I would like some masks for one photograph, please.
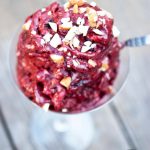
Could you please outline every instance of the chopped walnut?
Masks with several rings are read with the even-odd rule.
[[[56,33],[53,37],[50,42],[50,45],[55,48],[56,48],[60,45],[61,45],[62,42],[60,37],[59,34]]]
[[[23,30],[29,30],[31,25],[31,22],[33,21],[30,20],[26,22],[22,27]]]
[[[36,35],[36,31],[32,30],[31,33],[32,35]]]
[[[82,53],[84,53],[90,50],[92,48],[89,46],[83,46],[81,50]]]
[[[57,32],[57,24],[53,22],[49,22],[50,27],[51,27],[54,32]]]
[[[46,43],[50,42],[52,35],[50,33],[46,33],[43,37],[43,38],[45,42]]]
[[[78,5],[76,3],[73,8],[73,13],[77,14],[79,11],[78,9]]]
[[[78,6],[82,6],[84,4],[84,0],[69,0],[70,4],[73,5],[77,4]]]
[[[51,16],[52,14],[52,12],[50,10],[47,14],[49,15],[47,16]]]
[[[70,21],[70,17],[65,17],[67,18],[62,18],[61,21],[63,23],[69,22]]]
[[[28,44],[24,46],[28,49],[34,49],[35,47],[35,46],[31,44],[32,45]]]
[[[74,66],[76,67],[80,65],[80,62],[78,60],[74,60],[72,61]]]
[[[93,29],[93,32],[97,34],[103,36],[101,35],[105,35],[105,33],[98,29]]]
[[[88,64],[92,66],[92,67],[96,67],[97,65],[97,64],[94,60],[90,59],[88,60]]]
[[[73,46],[76,48],[78,48],[80,43],[79,39],[76,37],[75,36],[72,42]]]
[[[70,86],[71,82],[71,77],[64,77],[60,82],[60,84],[67,88],[67,90]]]
[[[97,14],[96,10],[90,7],[87,7],[86,10],[87,14]]]
[[[78,0],[70,0],[68,1],[72,4],[70,5],[74,5],[78,3]]]
[[[77,23],[79,25],[84,25],[85,23],[85,19],[83,17],[83,19],[79,17],[78,16]]]
[[[72,22],[64,22],[63,24],[59,25],[59,29],[61,29],[68,30],[72,28]]]
[[[87,41],[83,43],[85,44],[83,45],[90,46],[91,46],[92,42],[91,41]]]
[[[50,57],[53,61],[54,62],[58,64],[60,64],[64,62],[64,57],[60,55],[55,54],[51,54]]]
[[[89,7],[87,7],[87,10],[86,10],[89,22],[90,26],[92,27],[96,27],[97,25],[97,23],[96,23],[98,19],[98,17],[97,12],[93,9]]]
[[[64,4],[64,8],[66,12],[71,6],[71,4],[72,3],[68,2]]]
[[[77,27],[73,26],[67,33],[64,39],[65,42],[71,41],[75,36],[76,35]]]
[[[46,112],[49,110],[50,104],[49,103],[45,103],[42,107]]]
[[[85,13],[86,12],[86,8],[82,8],[84,7],[80,8],[79,9],[79,13]]]
[[[89,28],[89,26],[80,25],[78,28],[78,30],[79,34],[83,34],[83,36],[86,36],[88,32]]]
[[[68,109],[67,108],[63,108],[62,111],[64,113],[68,112]]]
[[[84,0],[78,0],[78,6],[82,6],[84,4]]]
[[[89,15],[88,13],[88,18],[90,26],[92,27],[96,27],[97,23],[96,25],[95,14],[94,13],[90,13]]]
[[[105,71],[108,70],[109,66],[107,63],[103,63],[100,69],[101,71]]]
[[[116,92],[116,89],[112,86],[110,85],[108,88],[109,92],[113,94],[117,93]]]

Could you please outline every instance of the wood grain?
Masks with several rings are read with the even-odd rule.
[[[150,120],[148,119],[150,114],[150,110],[149,108],[150,104],[149,99],[150,101],[150,81],[149,83],[150,66],[149,68],[150,61],[149,57],[150,53],[150,47],[139,47],[141,48],[130,49],[130,59],[131,57],[130,71],[128,79],[126,85],[116,98],[115,102],[115,106],[116,106],[120,113],[124,123],[130,135],[136,144],[138,149],[140,149],[149,150],[150,144],[149,145],[150,135],[149,128],[150,124]],[[115,14],[119,17],[118,26],[122,28],[122,34],[125,34],[124,39],[129,37],[133,37],[139,35],[149,34],[150,32],[150,23],[148,10],[150,9],[150,1],[144,0],[130,1],[126,0],[128,1],[123,1],[122,5],[124,5],[124,6],[121,13],[117,13]]]
[[[149,107],[150,105],[149,98],[150,100],[150,81],[149,83],[150,66],[149,68],[150,61],[149,57],[150,53],[150,47],[139,47],[141,48],[130,49],[130,56],[131,60],[130,67],[130,71],[128,79],[126,85],[122,90],[117,96],[114,102],[114,106],[118,109],[124,124],[127,129],[129,134],[132,138],[137,147],[137,149],[141,149],[148,150],[150,146],[149,142],[150,134],[149,129],[150,123],[149,119],[150,111]],[[150,1],[146,0],[141,0],[143,1],[137,0],[138,1],[133,0],[133,1],[128,0],[124,1],[117,1],[113,0],[108,2],[100,1],[101,5],[109,10],[114,14],[117,25],[121,31],[121,39],[125,39],[130,37],[134,37],[138,35],[150,34],[150,21],[149,17]],[[117,116],[113,116],[117,119]]]
[[[0,138],[1,136],[0,143],[0,149],[7,150],[12,150],[11,145],[6,134],[4,130],[4,128],[1,122],[2,120],[1,119],[1,115],[0,118]]]

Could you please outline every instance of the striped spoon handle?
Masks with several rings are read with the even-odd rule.
[[[124,46],[131,47],[138,47],[143,46],[150,45],[150,33],[149,35],[141,36],[142,37],[137,37],[129,39],[124,42]]]

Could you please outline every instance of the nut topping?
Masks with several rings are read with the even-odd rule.
[[[63,113],[67,113],[68,111],[68,109],[67,108],[63,108],[62,111]]]
[[[80,65],[80,62],[76,60],[74,60],[72,61],[74,66],[76,67]]]
[[[88,60],[88,64],[92,66],[92,67],[96,67],[97,65],[97,64],[94,60],[90,59]]]
[[[32,30],[31,33],[32,35],[36,35],[36,31]]]
[[[69,11],[67,10],[71,7],[71,3],[70,2],[66,2],[64,5],[64,6],[65,11]]]
[[[103,32],[98,29],[93,29],[93,32],[99,35],[104,35],[104,32]]]
[[[63,23],[69,22],[70,20],[70,18],[68,17],[66,18],[62,18],[61,21]]]
[[[64,23],[59,26],[60,28],[61,29],[68,30],[72,28],[72,22],[66,22]]]
[[[69,0],[70,4],[73,5],[77,4],[78,6],[82,6],[84,4],[84,0]]]
[[[120,62],[119,55],[122,48],[122,44],[116,37],[120,34],[114,25],[114,21],[109,13],[98,7],[95,2],[90,1],[92,3],[84,2],[87,0],[69,0],[63,7],[57,1],[44,8],[37,11],[29,16],[26,20],[18,40],[16,55],[17,57],[17,72],[19,85],[26,96],[46,111],[53,111],[63,113],[73,113],[86,111],[90,109],[94,109],[98,104],[103,104],[103,99],[109,95],[114,82],[117,76]]]
[[[77,14],[79,12],[78,9],[78,5],[76,3],[73,8],[73,13]]]
[[[43,39],[44,39],[46,43],[50,42],[50,40],[52,36],[50,33],[46,33],[43,37]]]
[[[85,13],[86,12],[86,8],[82,7],[80,8],[79,9],[79,13]]]
[[[80,43],[80,42],[77,37],[74,37],[73,41],[72,42],[73,46],[76,48],[78,48]]]
[[[46,112],[49,110],[50,104],[49,103],[45,103],[42,107]]]
[[[100,69],[100,70],[105,72],[109,67],[109,65],[104,63],[103,63]]]
[[[82,36],[86,36],[88,32],[89,28],[89,26],[86,26],[80,25],[78,28],[79,33],[82,34],[84,35]]]
[[[57,24],[53,22],[50,22],[48,23],[54,32],[57,32]]]
[[[23,30],[29,30],[32,22],[31,20],[30,20],[26,22],[22,27]]]
[[[53,61],[54,62],[58,64],[60,64],[64,62],[64,57],[60,55],[55,54],[51,54],[50,57]]]
[[[70,86],[71,82],[71,77],[64,77],[60,82],[60,84],[67,88],[67,90]]]
[[[56,33],[53,37],[50,42],[50,45],[55,48],[57,48],[62,42],[60,36]]]
[[[77,31],[77,27],[75,26],[73,26],[68,32],[64,39],[64,41],[67,41],[65,42],[70,41],[75,37]]]
[[[84,25],[85,24],[85,20],[79,17],[77,20],[77,24],[80,25]]]

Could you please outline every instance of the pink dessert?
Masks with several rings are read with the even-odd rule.
[[[90,110],[103,104],[103,99],[111,94],[113,84],[118,72],[119,64],[119,54],[121,49],[121,45],[118,40],[118,30],[113,24],[113,18],[111,14],[97,6],[95,2],[89,4],[81,0],[71,0],[61,7],[56,1],[45,8],[39,10],[27,18],[20,34],[17,47],[17,74],[19,85],[23,92],[30,100],[46,110],[50,110],[58,112],[81,112]]]

